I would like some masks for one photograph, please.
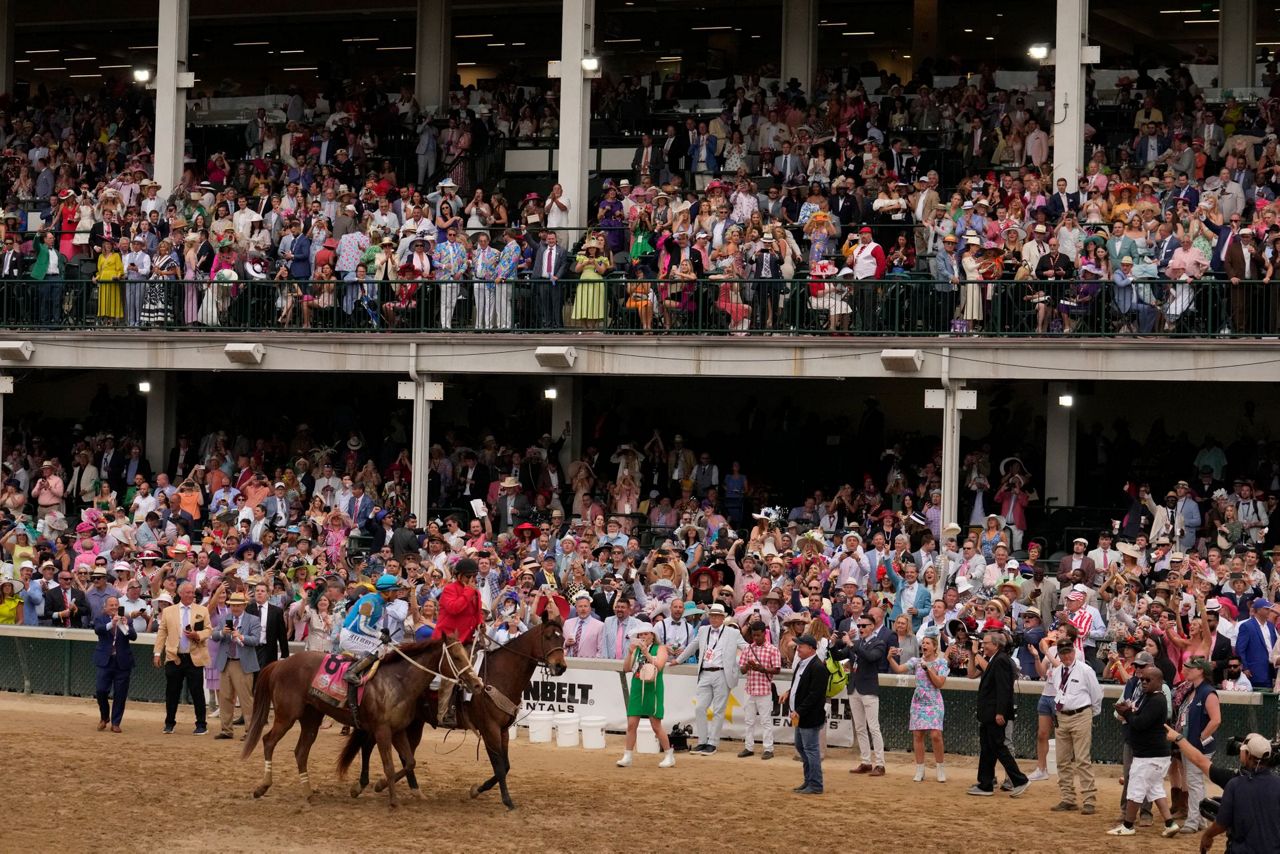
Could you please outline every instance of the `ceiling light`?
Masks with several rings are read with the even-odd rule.
[[[1073,395],[1069,394],[1063,394],[1058,397],[1058,404],[1063,407],[1072,407],[1074,402]]]
[[[376,51],[393,51],[412,50],[414,46],[383,46],[375,48]]]
[[[460,34],[455,36],[455,39],[477,39],[492,38],[496,34],[490,33],[481,33],[477,34]]]
[[[720,31],[732,29],[732,27],[727,25],[722,26],[708,26],[692,27],[690,31]]]
[[[876,33],[869,31],[857,31],[855,32],[843,32],[842,35],[845,36],[872,36]]]
[[[486,47],[503,47],[507,46],[506,43],[486,43]]]
[[[151,382],[143,380],[138,383],[138,391],[143,394],[150,393],[151,389]]]
[[[158,45],[146,45],[144,46],[128,46],[127,50],[158,50]]]
[[[319,68],[311,65],[310,67],[286,67],[281,70],[291,72],[315,71]]]
[[[1191,14],[1202,13],[1206,11],[1218,12],[1219,8],[1214,8],[1207,10],[1203,8],[1198,8],[1194,9],[1179,9],[1159,10],[1159,14]]]
[[[511,46],[515,47],[516,46],[526,46],[527,42],[513,42],[512,41]]]
[[[233,43],[233,46],[265,46],[271,43],[268,41],[248,41],[246,42],[239,42]]]
[[[911,59],[913,55],[909,54],[902,54],[901,57],[903,59]]]
[[[133,72],[134,81],[141,83],[147,83],[151,78],[151,71],[146,68],[136,68]]]
[[[845,21],[843,22],[822,22],[817,26],[822,27],[832,27],[847,26],[849,22]]]
[[[67,57],[63,60],[69,62],[90,61],[96,61],[98,57],[88,56],[83,57]]]
[[[1183,24],[1216,24],[1220,23],[1220,19],[1185,19]]]
[[[583,71],[593,73],[598,71],[600,67],[600,63],[599,58],[592,56],[586,56],[581,59],[581,67]]]
[[[551,400],[557,399],[558,395],[558,389],[554,387],[548,387],[544,389],[544,399]]]
[[[60,52],[59,49],[38,49],[34,50],[26,50],[25,53],[30,54],[45,54],[56,53]]]
[[[29,59],[17,59],[13,61],[16,64],[26,64],[32,61]]]
[[[31,70],[39,72],[56,71],[65,71],[67,66],[59,66],[57,67],[36,67]]]
[[[1048,45],[1043,43],[1037,43],[1031,45],[1028,49],[1028,54],[1033,60],[1042,61],[1048,58],[1050,50]]]
[[[984,38],[987,41],[993,41],[995,40],[993,36],[988,36]]]
[[[459,62],[455,64],[459,67],[471,67],[476,65],[478,63],[472,62]]]
[[[67,76],[70,78],[101,78],[103,75],[99,73],[81,73],[79,74],[71,74]]]
[[[341,40],[345,43],[377,42],[381,39],[378,37],[354,37],[352,38],[348,38]]]
[[[131,67],[129,64],[113,64],[109,65],[100,65],[99,68],[103,70],[112,69],[128,68]]]
[[[966,33],[972,33],[974,29],[970,28],[965,28],[963,31]]]
[[[623,39],[607,39],[603,40],[603,43],[608,44],[638,43],[643,40],[639,38],[627,38]]]
[[[289,54],[301,54],[305,52],[303,49],[292,49],[288,50],[281,50],[277,52],[282,55]]]

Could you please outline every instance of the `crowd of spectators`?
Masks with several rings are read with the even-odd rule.
[[[1277,99],[1209,104],[1182,68],[1161,77],[1122,78],[1118,95],[1090,99],[1087,164],[1077,179],[1052,181],[1053,126],[1044,80],[1026,92],[997,89],[990,69],[936,91],[928,68],[904,85],[886,73],[869,93],[857,68],[828,69],[809,93],[800,81],[764,86],[758,74],[727,78],[717,115],[680,115],[625,124],[635,150],[630,173],[604,176],[586,211],[573,211],[558,185],[505,197],[511,182],[491,156],[499,142],[551,138],[557,132],[555,92],[502,80],[477,94],[463,89],[441,117],[424,116],[408,88],[388,97],[381,82],[316,98],[290,90],[281,125],[259,110],[225,150],[192,154],[180,187],[161,187],[153,180],[147,107],[133,88],[84,99],[61,93],[13,106],[0,122],[6,208],[0,308],[7,324],[461,329],[783,332],[1213,333],[1270,334],[1280,329],[1280,303],[1270,290],[1280,232]],[[599,114],[616,118],[626,105],[664,109],[707,87],[695,76],[651,92],[636,78],[600,82],[593,95]]]

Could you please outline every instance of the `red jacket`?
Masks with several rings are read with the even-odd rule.
[[[440,616],[435,631],[453,636],[463,642],[470,642],[475,631],[483,622],[480,594],[479,590],[465,585],[456,580],[449,583],[443,588],[439,601]]]

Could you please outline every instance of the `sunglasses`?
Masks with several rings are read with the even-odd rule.
[[[872,624],[868,623],[859,623],[858,626],[859,629],[868,629],[872,627]]]

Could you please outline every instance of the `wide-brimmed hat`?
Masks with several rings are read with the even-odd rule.
[[[520,488],[520,483],[518,479],[512,476],[509,476],[500,482],[500,488]]]
[[[247,605],[248,600],[242,592],[236,592],[228,595],[226,602],[227,605]]]

